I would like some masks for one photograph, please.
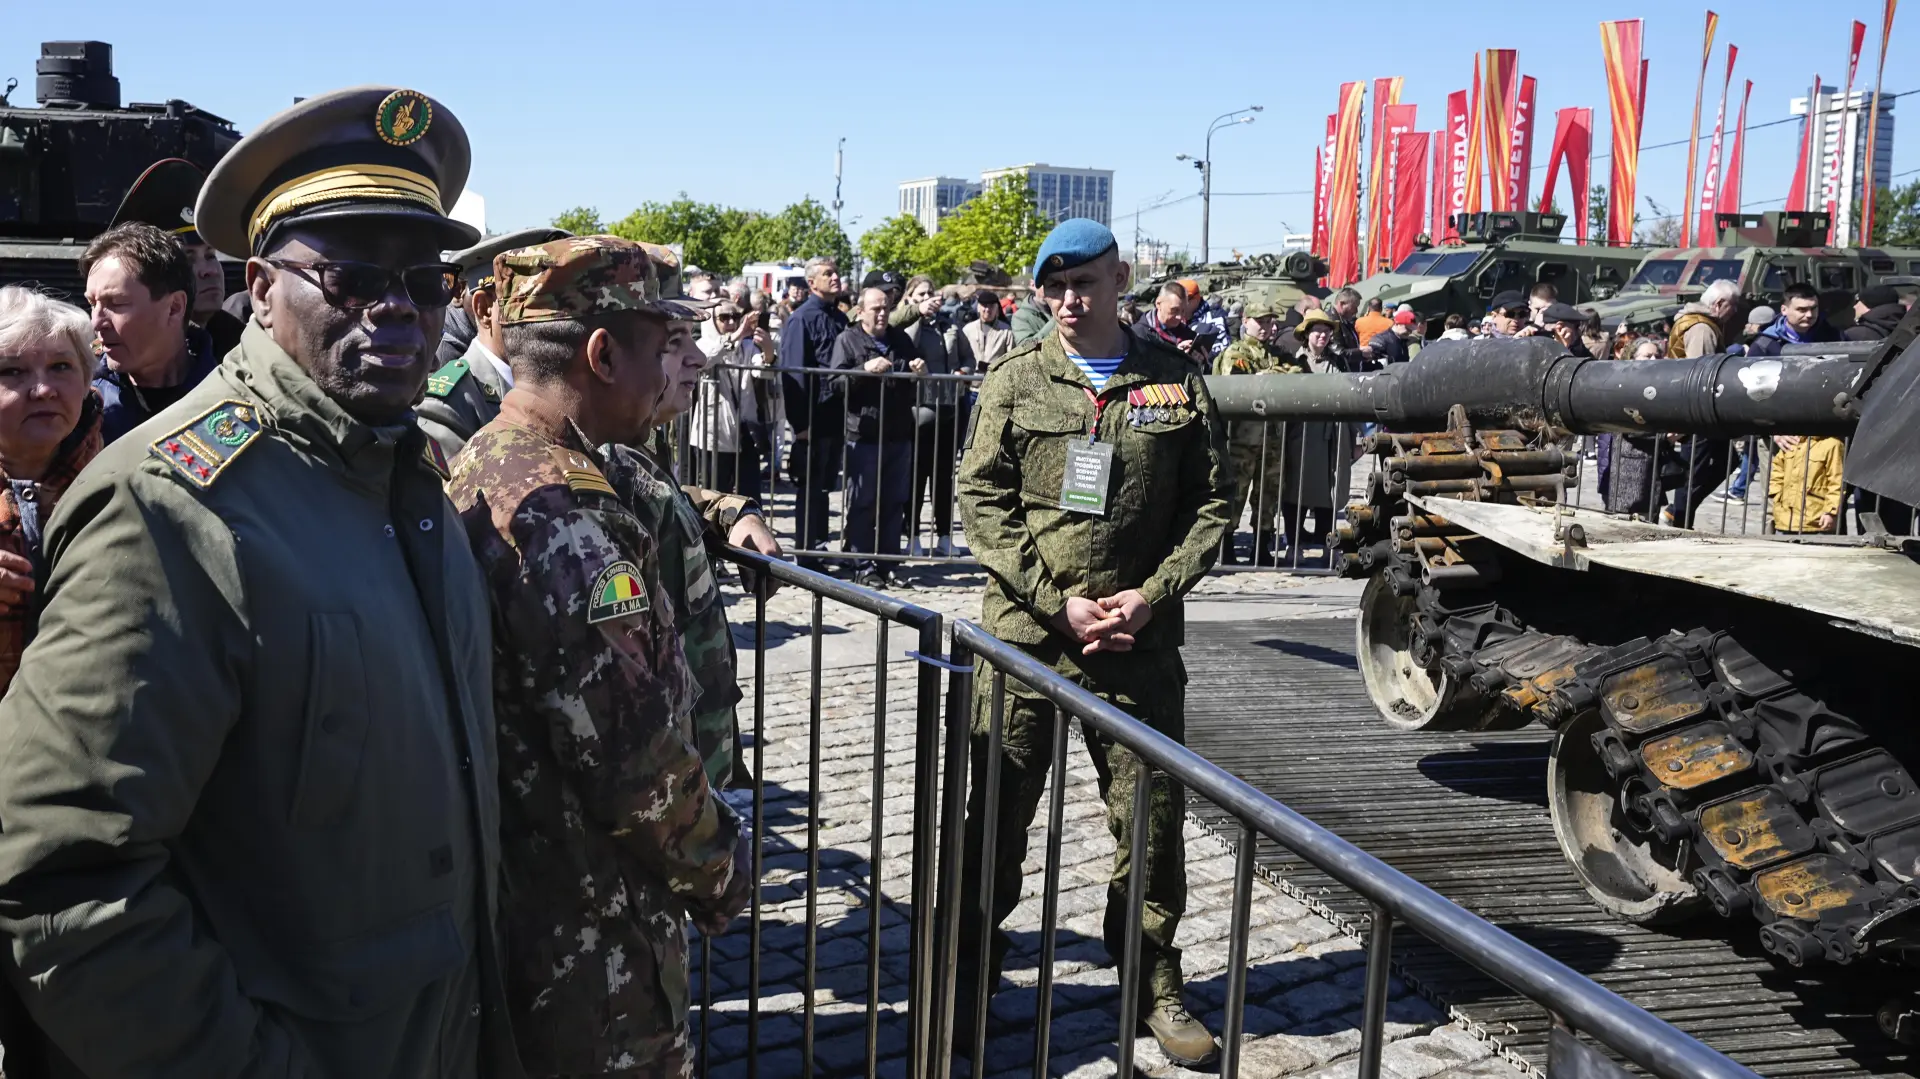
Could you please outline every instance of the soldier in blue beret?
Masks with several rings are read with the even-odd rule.
[[[989,574],[982,621],[988,630],[1175,740],[1184,737],[1183,597],[1213,565],[1225,531],[1232,485],[1223,429],[1199,373],[1179,350],[1131,336],[1119,322],[1116,304],[1130,274],[1109,228],[1088,219],[1071,219],[1054,228],[1042,245],[1032,274],[1057,329],[1013,350],[991,368],[981,388],[974,428],[961,466],[959,490],[967,537]],[[1173,943],[1186,900],[1182,787],[1163,775],[1154,779],[1147,822],[1132,819],[1135,759],[1129,751],[1089,731],[1089,747],[1118,851],[1109,886],[1104,942],[1116,961],[1123,955],[1128,873],[1146,873],[1139,970],[1143,1022],[1173,1061],[1194,1067],[1215,1057],[1215,1039],[1183,1006],[1180,953]],[[997,929],[1018,903],[1028,830],[1045,786],[1059,710],[1031,689],[1009,681],[992,881],[993,943],[988,971],[975,967],[984,926],[978,913],[986,791],[976,784],[969,800],[956,1045],[969,1046],[977,1006],[995,989],[1009,941]],[[974,716],[975,776],[984,775],[992,680],[978,679]],[[1137,823],[1148,828],[1146,866],[1129,866],[1131,834]]]

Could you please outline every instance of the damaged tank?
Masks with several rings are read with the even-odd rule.
[[[1577,358],[1547,339],[1434,342],[1412,363],[1374,374],[1242,376],[1209,380],[1223,418],[1380,422],[1369,442],[1378,470],[1335,529],[1343,574],[1367,581],[1357,621],[1357,665],[1386,724],[1405,730],[1478,732],[1540,724],[1553,732],[1546,797],[1562,854],[1595,902],[1618,918],[1653,926],[1711,913],[1756,922],[1762,946],[1791,967],[1879,960],[1920,962],[1920,739],[1904,674],[1920,662],[1920,539],[1892,535],[1866,514],[1867,535],[1708,536],[1568,504],[1581,464],[1573,434],[1744,436],[1783,433],[1850,437],[1846,483],[1907,505],[1920,504],[1920,354],[1918,310],[1884,343],[1792,347],[1777,358],[1736,355],[1630,362]],[[1890,1000],[1878,1017],[1887,1034],[1911,1043],[1920,1031],[1920,997]]]

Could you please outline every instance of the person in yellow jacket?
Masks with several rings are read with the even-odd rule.
[[[1775,450],[1769,480],[1769,493],[1774,529],[1781,533],[1825,533],[1834,531],[1839,519],[1843,496],[1842,480],[1845,451],[1845,444],[1837,437],[1774,436]]]

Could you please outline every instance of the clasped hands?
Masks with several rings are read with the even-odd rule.
[[[1099,652],[1127,652],[1133,648],[1136,636],[1152,617],[1151,607],[1138,590],[1128,589],[1111,596],[1097,599],[1069,597],[1063,610],[1052,619],[1053,628],[1083,644],[1082,655],[1090,655]]]

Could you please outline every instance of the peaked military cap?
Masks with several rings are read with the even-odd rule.
[[[451,258],[470,288],[482,288],[494,282],[494,260],[499,254],[520,248],[535,246],[573,235],[569,231],[549,226],[529,228],[485,238],[478,243],[454,254]]]
[[[1047,273],[1072,268],[1094,260],[1117,247],[1117,241],[1110,229],[1096,221],[1085,218],[1073,218],[1061,222],[1048,233],[1038,253],[1033,269],[1033,277],[1036,284],[1043,283]]]
[[[360,86],[310,97],[266,120],[231,149],[210,173],[196,206],[196,225],[208,243],[228,255],[244,258],[265,249],[278,229],[292,222],[360,218],[420,221],[437,229],[442,249],[466,248],[480,239],[478,229],[445,216],[465,187],[470,167],[470,145],[462,124],[443,104],[417,91],[386,86]]]
[[[131,186],[110,223],[113,227],[129,222],[139,222],[151,225],[190,243],[200,242],[195,225],[195,203],[206,177],[205,172],[189,161],[179,158],[167,158],[150,165]]]

